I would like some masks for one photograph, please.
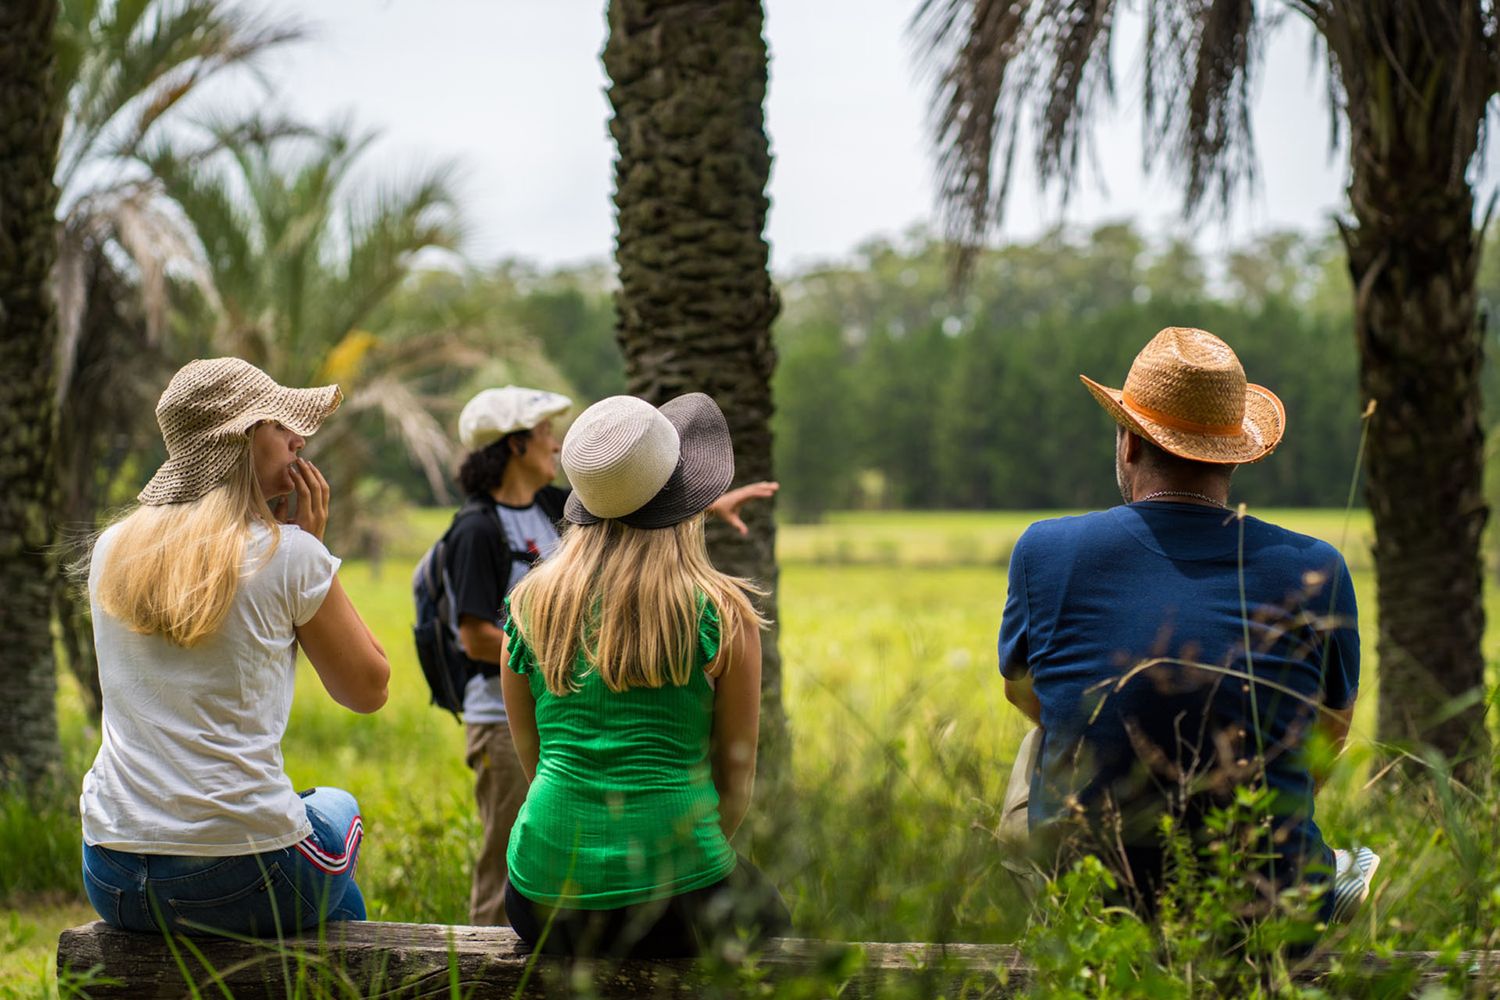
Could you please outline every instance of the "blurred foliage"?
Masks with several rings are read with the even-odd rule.
[[[1238,352],[1251,380],[1273,388],[1289,409],[1288,435],[1273,459],[1238,471],[1234,496],[1256,506],[1344,506],[1362,429],[1348,280],[1342,248],[1333,234],[1270,233],[1212,255],[1179,238],[1155,242],[1124,222],[1082,232],[1064,229],[979,254],[966,292],[954,295],[946,249],[921,230],[863,246],[845,263],[797,272],[780,280],[783,309],[777,326],[776,461],[782,513],[803,521],[837,509],[1023,509],[1086,508],[1115,503],[1112,425],[1076,381],[1080,373],[1120,386],[1137,351],[1158,329],[1170,325],[1198,325],[1225,338]],[[533,338],[581,404],[623,390],[622,362],[615,343],[609,272],[598,266],[543,270],[510,261],[464,280],[465,293]],[[1487,314],[1500,307],[1500,253],[1486,256],[1479,286]],[[1492,364],[1486,369],[1491,398],[1500,398],[1500,381]]]
[[[786,304],[778,331],[780,352],[778,442],[784,501],[797,517],[852,504],[898,508],[1015,508],[1092,507],[1118,502],[1112,474],[1113,426],[1077,383],[1080,372],[1118,387],[1140,347],[1164,325],[1200,326],[1234,345],[1251,379],[1273,388],[1288,406],[1290,433],[1273,461],[1239,472],[1234,494],[1254,504],[1342,505],[1361,431],[1355,358],[1337,252],[1331,241],[1281,233],[1234,250],[1221,261],[1207,260],[1183,240],[1154,247],[1131,226],[1117,223],[1083,234],[1058,229],[1034,241],[980,253],[965,293],[951,293],[946,249],[922,233],[864,247],[851,265],[801,275],[783,285]]]

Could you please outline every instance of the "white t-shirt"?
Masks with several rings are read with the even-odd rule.
[[[202,856],[233,856],[271,851],[296,843],[312,833],[304,805],[284,771],[280,742],[288,721],[293,696],[296,652],[294,627],[309,622],[324,600],[340,563],[317,538],[295,526],[280,526],[280,543],[269,559],[260,564],[272,536],[267,525],[255,524],[245,547],[244,575],[226,619],[217,632],[188,650],[159,636],[138,634],[102,610],[97,598],[99,577],[116,529],[105,530],[94,548],[89,583],[103,703],[102,746],[84,781],[80,804],[84,839],[89,844],[136,853]]]

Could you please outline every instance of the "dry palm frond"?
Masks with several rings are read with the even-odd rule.
[[[1257,14],[1254,0],[1210,0],[1190,5],[1177,0],[1149,0],[1146,12],[1145,72],[1143,81],[1146,135],[1164,137],[1165,142],[1144,142],[1147,168],[1155,165],[1156,157],[1169,157],[1170,169],[1185,181],[1184,207],[1190,212],[1210,198],[1226,209],[1238,187],[1254,181],[1254,147],[1250,113],[1253,73],[1261,62],[1264,21]]]
[[[1044,185],[1056,185],[1066,200],[1080,174],[1082,154],[1096,116],[1114,100],[1111,45],[1120,3],[1109,0],[924,0],[911,24],[919,49],[935,80],[930,124],[938,168],[940,209],[944,237],[958,249],[961,269],[1002,217],[1023,132],[1028,126],[1034,133],[1035,168]],[[1192,212],[1210,195],[1226,203],[1241,185],[1253,179],[1253,146],[1248,108],[1267,23],[1252,0],[1145,0],[1144,73],[1148,167],[1163,158],[1187,179],[1185,211]]]
[[[935,71],[936,85],[930,126],[938,158],[939,195],[944,236],[957,245],[970,246],[979,242],[1003,210],[1010,183],[1022,108],[1036,77],[1035,58],[1029,55],[1034,13],[1032,0],[925,0],[911,24]]]
[[[153,183],[134,182],[92,193],[76,203],[61,224],[56,278],[59,324],[57,391],[60,403],[66,398],[78,357],[88,303],[88,262],[91,255],[108,255],[122,276],[132,277],[140,300],[147,345],[159,345],[169,314],[169,285],[174,277],[192,285],[211,302],[217,299],[212,277],[200,258],[196,237],[184,218],[161,199]]]
[[[352,415],[364,412],[377,412],[383,417],[388,430],[401,441],[407,453],[420,467],[434,493],[446,503],[450,496],[447,484],[447,471],[456,455],[456,449],[439,421],[433,416],[431,403],[418,397],[407,383],[397,379],[383,377],[363,384],[351,394],[347,406]]]

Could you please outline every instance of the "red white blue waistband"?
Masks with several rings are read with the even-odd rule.
[[[346,834],[342,852],[337,854],[330,853],[322,848],[312,836],[297,843],[293,846],[316,867],[321,871],[331,875],[343,874],[353,865],[359,844],[362,838],[362,818],[357,814],[352,820]]]

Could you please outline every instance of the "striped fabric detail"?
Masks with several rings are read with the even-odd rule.
[[[305,858],[322,872],[331,875],[341,875],[352,867],[363,832],[362,817],[357,814],[352,820],[346,834],[342,852],[338,854],[332,854],[326,851],[319,845],[314,837],[308,837],[294,846]]]
[[[1371,883],[1381,858],[1367,847],[1358,847],[1352,850],[1335,849],[1335,868],[1333,886],[1334,903],[1332,921],[1336,923],[1349,923],[1369,894]]]

